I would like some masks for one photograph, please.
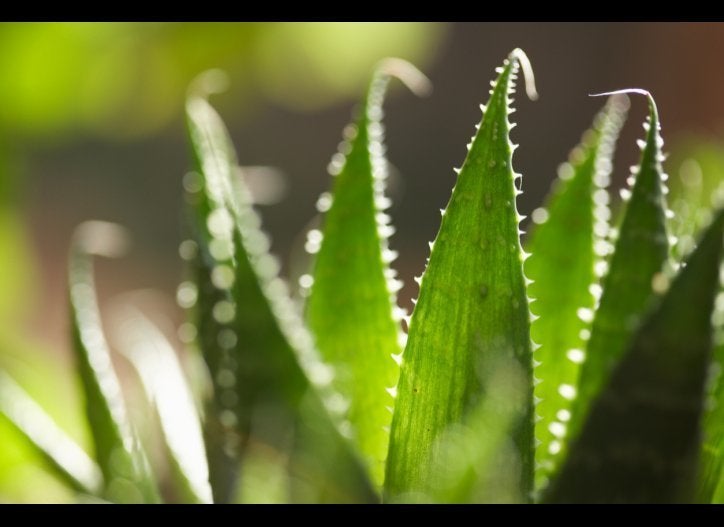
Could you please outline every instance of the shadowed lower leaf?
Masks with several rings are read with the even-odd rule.
[[[569,455],[551,489],[548,502],[596,502],[659,503],[686,502],[692,500],[701,444],[700,421],[704,400],[704,385],[712,347],[711,315],[722,254],[724,211],[719,211],[694,252],[633,337],[631,345],[593,405],[579,437],[572,442]]]

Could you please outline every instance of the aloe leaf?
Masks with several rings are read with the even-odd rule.
[[[116,338],[120,351],[134,367],[138,373],[148,398],[152,401],[158,415],[165,443],[170,455],[173,475],[182,501],[196,503],[211,503],[212,499],[208,467],[199,416],[182,369],[174,350],[161,331],[138,309],[124,305],[116,314],[118,325]]]
[[[313,283],[307,302],[307,318],[321,355],[336,369],[334,384],[349,407],[346,412],[354,441],[364,456],[376,484],[382,485],[394,400],[389,391],[397,385],[399,374],[398,362],[405,336],[400,325],[403,312],[397,307],[396,293],[401,286],[389,264],[397,255],[388,248],[388,238],[394,231],[384,210],[390,204],[384,193],[388,163],[383,156],[382,101],[391,76],[397,76],[414,88],[427,88],[427,79],[409,63],[396,59],[387,59],[376,69],[357,122],[345,129],[346,140],[330,166],[331,173],[336,176],[331,196],[323,195],[319,203],[326,211],[322,231],[310,231],[307,245],[316,255],[313,275],[305,280]]]
[[[93,254],[113,256],[119,251],[123,238],[117,226],[103,222],[86,222],[76,229],[70,255],[69,274],[72,336],[77,365],[86,397],[86,411],[95,444],[96,458],[105,479],[104,497],[114,502],[131,503],[138,502],[153,503],[161,501],[148,461],[129,420],[119,381],[112,364],[110,351],[104,335],[95,290],[92,265]]]
[[[632,168],[632,176],[628,179],[632,189],[621,192],[626,202],[619,231],[615,236],[614,250],[607,263],[601,261],[599,272],[607,272],[602,280],[602,291],[596,311],[581,309],[578,314],[584,321],[592,319],[590,338],[586,347],[584,361],[580,369],[578,386],[561,385],[558,392],[565,398],[573,400],[570,427],[559,427],[559,435],[568,435],[571,439],[576,436],[593,400],[605,384],[617,362],[621,358],[651,299],[655,289],[662,282],[664,267],[668,260],[669,246],[666,227],[665,176],[661,165],[662,159],[659,115],[654,101],[649,93],[638,90],[626,90],[626,92],[642,93],[648,98],[649,114],[645,124],[646,140],[638,142],[643,151],[639,165]]]
[[[686,502],[692,499],[701,438],[700,421],[704,398],[704,386],[712,345],[711,317],[722,254],[724,211],[719,211],[697,247],[663,296],[636,332],[626,353],[615,369],[602,392],[593,402],[590,414],[579,437],[571,443],[570,452],[562,468],[558,479],[554,481],[549,499],[554,502],[621,502],[648,503]]]
[[[576,386],[590,323],[577,316],[580,309],[592,310],[595,305],[595,292],[599,287],[593,270],[598,257],[605,256],[610,245],[604,239],[608,231],[608,193],[606,189],[609,183],[615,142],[626,115],[629,102],[627,96],[613,96],[595,119],[593,127],[584,134],[580,145],[572,151],[568,162],[561,166],[545,208],[536,209],[532,214],[535,225],[526,248],[531,254],[525,265],[526,274],[533,281],[528,290],[532,301],[531,310],[538,317],[531,323],[531,338],[541,347],[534,352],[537,364],[534,373],[540,381],[535,387],[535,395],[539,401],[537,408],[536,438],[541,442],[536,451],[536,487],[540,489],[555,470],[564,449],[564,442],[557,433],[560,427],[569,420],[571,401],[560,394],[559,387],[563,385]]]
[[[219,116],[203,97],[192,95],[186,104],[190,135],[202,184],[191,197],[199,258],[199,330],[209,346],[201,345],[214,381],[215,394],[212,410],[207,417],[216,442],[220,445],[227,463],[209,462],[215,501],[228,501],[234,492],[230,477],[214,477],[214,470],[233,471],[230,467],[238,466],[251,430],[255,413],[267,405],[283,406],[289,414],[282,418],[282,427],[297,426],[311,428],[342,449],[340,462],[351,474],[336,483],[352,496],[365,500],[374,497],[359,461],[339,431],[343,417],[339,402],[341,397],[332,387],[333,369],[321,361],[312,339],[290,298],[285,282],[278,275],[279,263],[268,253],[269,239],[260,229],[260,221],[241,178],[236,177],[236,157],[227,132]],[[334,480],[335,474],[326,474],[326,478]],[[206,446],[214,450],[214,443]]]
[[[58,476],[77,491],[92,494],[100,494],[102,486],[102,476],[100,470],[96,464],[74,440],[67,435],[29,394],[5,372],[0,371],[0,412],[30,443],[41,456],[45,458]]]
[[[517,181],[520,177],[513,172],[511,163],[514,146],[509,141],[510,95],[519,66],[523,66],[530,94],[534,94],[528,59],[521,50],[516,49],[509,55],[492,86],[490,99],[457,180],[449,204],[443,212],[440,230],[433,244],[428,265],[420,281],[420,294],[411,318],[407,343],[403,357],[396,405],[393,417],[384,494],[389,501],[428,500],[434,489],[435,443],[450,425],[460,423],[490,388],[486,371],[501,359],[510,358],[519,365],[523,376],[521,403],[510,409],[517,463],[494,468],[515,480],[520,500],[528,500],[532,490],[534,441],[532,363],[529,327],[530,319],[518,225],[522,218],[516,211]]]

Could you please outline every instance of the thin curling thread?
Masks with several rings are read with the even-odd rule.
[[[608,96],[612,95],[625,94],[637,94],[647,96],[648,102],[656,121],[658,122],[659,118],[658,110],[654,99],[649,91],[644,89],[636,88],[630,88],[628,89],[623,89],[607,92],[593,94],[589,94],[590,97]]]

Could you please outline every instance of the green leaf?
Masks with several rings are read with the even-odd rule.
[[[494,467],[493,480],[498,476],[513,478],[521,500],[528,500],[533,481],[533,399],[531,346],[529,330],[530,319],[518,225],[521,219],[516,209],[517,178],[511,166],[513,146],[509,140],[510,93],[520,64],[527,78],[532,81],[528,59],[520,49],[510,53],[493,84],[490,100],[461,170],[432,248],[427,268],[420,282],[420,294],[411,319],[408,339],[402,362],[397,403],[393,417],[385,486],[386,499],[390,501],[428,500],[436,485],[431,467],[435,465],[435,443],[450,425],[464,421],[466,415],[491,389],[487,370],[506,357],[517,363],[523,376],[521,403],[510,408],[517,459],[515,464]]]
[[[647,96],[649,107],[648,121],[644,125],[647,140],[638,142],[643,151],[639,165],[633,168],[629,182],[633,189],[621,192],[626,203],[614,250],[609,262],[600,271],[608,270],[602,281],[603,288],[595,313],[590,310],[581,310],[578,315],[585,321],[593,318],[590,337],[586,348],[585,359],[580,369],[578,386],[561,386],[558,391],[566,398],[573,399],[570,426],[560,431],[572,439],[576,437],[593,401],[605,384],[615,366],[622,356],[646,309],[651,301],[654,290],[664,277],[661,273],[668,258],[669,248],[666,225],[665,178],[661,164],[662,159],[659,117],[654,100],[647,91],[633,90]]]
[[[182,500],[188,503],[212,503],[212,497],[208,467],[199,416],[179,361],[173,348],[161,331],[138,309],[125,305],[115,312],[118,323],[116,340],[119,344],[119,350],[131,363],[138,373],[148,398],[152,401],[158,414],[165,445],[170,455],[172,474]]]
[[[558,433],[560,426],[569,420],[571,401],[560,394],[559,387],[563,385],[576,386],[590,323],[577,316],[580,309],[593,310],[598,286],[594,270],[597,256],[604,256],[609,245],[603,240],[608,231],[608,193],[605,189],[609,183],[615,142],[626,115],[629,102],[626,96],[613,96],[595,119],[594,126],[583,135],[581,144],[572,151],[568,163],[562,164],[545,207],[533,212],[534,228],[526,248],[531,254],[525,265],[526,274],[533,281],[528,290],[531,300],[531,310],[538,317],[531,323],[531,338],[541,347],[535,351],[535,375],[540,381],[535,387],[535,395],[539,401],[536,407],[536,438],[541,441],[536,451],[536,488],[543,487],[561,458],[565,443]]]
[[[144,452],[128,418],[119,380],[113,367],[109,348],[104,335],[95,290],[92,266],[92,254],[111,256],[117,254],[124,239],[117,226],[102,222],[86,222],[76,229],[70,255],[69,272],[72,338],[78,368],[85,393],[87,415],[95,444],[96,458],[105,479],[104,496],[112,502],[131,503],[154,503],[161,500]]]
[[[58,476],[69,485],[78,491],[93,494],[99,494],[102,486],[102,475],[97,465],[74,440],[67,435],[29,394],[5,372],[0,371],[0,412],[33,446],[41,456],[45,458]]]
[[[362,500],[375,499],[360,463],[338,431],[343,417],[339,403],[340,397],[331,384],[334,374],[331,367],[321,362],[313,341],[288,293],[286,284],[278,277],[279,263],[268,253],[269,239],[260,229],[261,220],[251,205],[250,197],[242,179],[236,176],[237,165],[233,147],[220,117],[202,96],[190,96],[187,105],[189,131],[202,183],[190,197],[195,219],[193,223],[199,252],[198,297],[198,328],[204,340],[201,345],[214,381],[214,400],[208,416],[211,479],[215,501],[228,501],[234,493],[234,467],[238,465],[259,412],[282,411],[274,421],[275,430],[271,436],[283,436],[297,426],[342,445],[338,468],[343,477],[335,479],[336,474],[325,474],[325,479],[334,481],[345,495]],[[215,477],[216,470],[227,472],[225,476]]]
[[[724,213],[722,209],[705,232],[699,245],[658,303],[651,311],[634,336],[628,351],[615,369],[599,397],[595,399],[579,438],[571,442],[570,453],[551,489],[550,502],[605,502],[654,503],[686,502],[692,499],[701,438],[700,427],[706,372],[710,359],[712,343],[711,315],[722,255]]]
[[[394,232],[384,211],[390,203],[384,194],[387,173],[387,162],[383,155],[382,103],[391,75],[397,76],[412,87],[427,87],[427,79],[410,64],[399,59],[386,59],[376,70],[357,122],[345,129],[346,140],[329,168],[335,177],[332,195],[324,194],[319,203],[326,212],[322,231],[310,230],[307,246],[316,256],[313,277],[302,278],[313,282],[306,307],[308,321],[322,357],[336,369],[334,385],[343,397],[353,439],[365,459],[376,485],[382,486],[394,397],[389,393],[398,383],[400,359],[405,336],[399,323],[404,313],[397,306],[396,293],[401,284],[388,264],[398,255],[388,248],[388,237]]]

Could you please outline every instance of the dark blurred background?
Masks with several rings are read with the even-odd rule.
[[[21,348],[67,357],[66,254],[73,228],[86,219],[103,219],[128,227],[134,243],[127,257],[97,265],[101,303],[123,291],[152,287],[164,293],[158,308],[177,324],[184,316],[172,301],[183,271],[177,248],[184,235],[180,181],[190,166],[183,116],[184,93],[194,76],[209,68],[221,68],[229,74],[229,90],[211,99],[230,128],[242,165],[273,167],[273,182],[284,182],[284,192],[272,192],[275,203],[260,206],[265,227],[273,239],[273,249],[289,273],[306,227],[315,215],[315,200],[331,184],[326,167],[376,62],[387,55],[411,60],[431,78],[434,90],[429,98],[419,99],[395,85],[386,104],[388,158],[395,168],[390,190],[394,203],[390,212],[397,229],[390,246],[401,253],[396,265],[405,283],[399,302],[407,308],[418,290],[411,277],[420,273],[455,179],[453,169],[461,164],[496,68],[515,46],[526,50],[535,71],[540,99],[530,103],[521,91],[516,98],[514,167],[525,176],[518,209],[526,215],[541,204],[558,168],[604,102],[587,94],[632,87],[649,89],[658,102],[666,151],[720,143],[724,132],[724,70],[720,67],[724,44],[724,24],[712,23],[463,23],[455,24],[145,23],[5,23],[0,25],[0,236],[0,353],[19,356]],[[614,187],[622,186],[639,153],[634,140],[641,137],[646,106],[635,99],[619,145],[613,177]]]

